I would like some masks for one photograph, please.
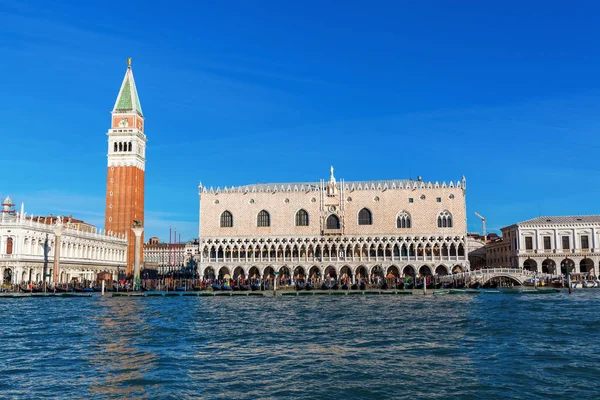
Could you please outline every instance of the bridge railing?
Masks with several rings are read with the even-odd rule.
[[[537,273],[532,271],[516,268],[490,268],[488,269],[482,269],[469,271],[450,275],[445,275],[438,277],[442,281],[446,281],[461,280],[467,278],[472,278],[497,275],[506,275],[518,277],[522,279],[531,278],[535,276],[538,278],[543,279],[556,277],[557,275],[542,273]]]

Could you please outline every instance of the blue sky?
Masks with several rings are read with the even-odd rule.
[[[146,174],[146,233],[168,240],[169,226],[177,227],[184,240],[197,235],[198,181],[213,187],[263,182],[312,181],[328,177],[329,165],[335,165],[336,177],[352,180],[417,178],[439,182],[467,177],[468,230],[482,229],[474,211],[486,216],[491,230],[540,215],[597,214],[600,194],[600,91],[597,17],[600,9],[594,2],[449,2],[255,1],[187,2],[176,0],[160,4],[152,2],[0,1],[0,105],[3,173],[0,182],[0,196],[10,195],[31,214],[69,214],[103,226],[107,139],[111,111],[130,56],[146,121],[148,140]]]

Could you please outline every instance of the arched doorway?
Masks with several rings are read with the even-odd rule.
[[[219,270],[219,275],[218,273],[219,280],[227,279],[231,279],[231,277],[229,269],[226,267],[221,267]]]
[[[435,273],[437,275],[449,275],[449,272],[447,267],[443,265],[440,265],[436,268]]]
[[[8,268],[7,267],[4,271],[3,278],[3,283],[7,285],[12,283],[13,272],[12,269]]]
[[[534,260],[530,259],[526,259],[528,260],[525,260],[523,265],[523,269],[526,270],[533,272],[537,272],[537,264]]]
[[[407,276],[414,277],[416,274],[415,268],[410,265],[408,265],[404,267],[402,271],[402,275],[405,277],[409,277]]]
[[[389,288],[393,288],[396,287],[400,274],[399,270],[395,265],[391,265],[393,266],[388,267],[386,275],[386,283]]]
[[[214,269],[211,267],[207,267],[204,271],[204,278],[214,280],[216,275]]]
[[[320,269],[316,266],[314,266],[310,268],[308,275],[309,279],[313,280],[313,282],[320,281],[321,277]]]
[[[371,277],[372,279],[383,278],[384,274],[384,272],[381,266],[382,265],[375,265],[371,270]]]
[[[394,265],[391,266],[387,268],[386,278],[390,278],[390,275],[395,278],[398,278],[400,275],[399,269]]]
[[[291,283],[291,281],[290,277],[291,277],[289,268],[286,266],[282,266],[279,270],[279,284],[282,285],[287,285]]]
[[[240,266],[239,266],[234,269],[233,278],[236,282],[245,278],[245,274],[243,268]]]
[[[272,266],[267,266],[264,271],[263,276],[265,280],[273,281],[271,280],[273,280],[275,276],[274,269]]]
[[[252,267],[251,267],[248,274],[248,278],[251,282],[252,283],[256,283],[260,278],[260,273],[259,269],[255,266],[254,266]]]
[[[594,271],[594,264],[592,260],[588,258],[584,258],[580,263],[580,272],[583,273],[593,273]]]
[[[555,274],[556,272],[556,264],[552,259],[547,259],[542,262],[542,273],[551,274]]]
[[[366,279],[367,277],[367,270],[365,266],[359,266],[356,271],[356,278],[359,279]]]
[[[419,271],[419,275],[424,276],[430,276],[432,275],[430,267],[426,265],[424,265],[420,267]]]
[[[337,273],[335,267],[332,266],[328,266],[325,271],[325,278],[328,279],[333,279],[337,280]]]
[[[567,258],[561,261],[561,274],[565,275],[568,273],[574,273],[575,269],[575,264],[573,260]]]
[[[305,279],[306,274],[305,269],[301,266],[299,266],[294,269],[294,275],[296,280],[299,281],[304,281]]]
[[[349,266],[345,265],[347,266],[343,266],[340,271],[340,279],[348,283],[352,281],[352,272]]]
[[[452,273],[455,274],[462,273],[463,271],[463,270],[462,266],[458,265],[455,265],[452,269]]]

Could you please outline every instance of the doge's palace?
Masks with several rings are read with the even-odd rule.
[[[425,182],[420,178],[416,180],[383,180],[348,182],[336,179],[332,166],[329,179],[306,183],[289,183],[255,184],[235,187],[209,188],[199,184],[200,214],[200,275],[206,277],[271,277],[277,273],[296,279],[304,277],[319,278],[346,275],[352,279],[376,275],[408,276],[445,274],[469,269],[466,230],[466,178],[453,182]]]

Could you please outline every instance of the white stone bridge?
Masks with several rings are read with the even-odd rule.
[[[447,275],[440,276],[438,281],[445,282],[475,282],[479,281],[482,285],[495,278],[507,278],[515,281],[518,285],[522,285],[526,280],[535,276],[540,279],[552,278],[557,276],[551,274],[537,273],[527,270],[515,268],[490,268],[488,269],[482,269]]]

